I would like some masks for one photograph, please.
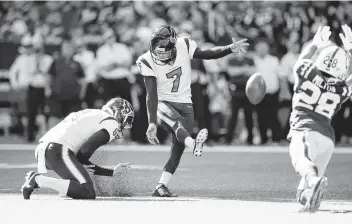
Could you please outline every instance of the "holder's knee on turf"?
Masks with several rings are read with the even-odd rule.
[[[75,199],[95,199],[96,197],[96,196],[93,183],[87,183],[79,184],[78,182],[74,181],[70,181],[70,184],[68,189],[67,196],[72,198]]]

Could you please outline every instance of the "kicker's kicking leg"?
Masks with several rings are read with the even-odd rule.
[[[208,130],[206,129],[201,129],[198,133],[195,139],[193,139],[183,126],[180,121],[176,121],[172,128],[176,136],[177,140],[181,143],[182,143],[187,147],[193,149],[193,154],[196,156],[201,156],[203,150],[203,146],[208,136]]]

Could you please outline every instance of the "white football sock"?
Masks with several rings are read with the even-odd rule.
[[[193,138],[189,137],[186,137],[185,141],[184,142],[185,146],[189,148],[193,149],[194,147],[195,142]]]
[[[161,176],[157,186],[156,188],[158,188],[160,184],[164,184],[166,187],[171,179],[172,175],[172,174],[168,172],[164,171]]]
[[[308,183],[304,177],[302,177],[298,187],[297,190],[304,190],[309,188],[309,187]]]
[[[55,178],[48,177],[41,175],[37,175],[35,178],[36,183],[37,183],[40,188],[49,188],[57,191],[61,194],[59,195],[66,195],[68,190],[70,181],[68,180],[59,179]]]

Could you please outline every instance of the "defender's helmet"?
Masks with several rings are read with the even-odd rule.
[[[331,76],[339,79],[344,80],[346,79],[348,75],[348,71],[350,63],[350,56],[348,52],[347,52],[343,49],[337,46],[331,46],[322,50],[318,56],[315,63],[318,70],[319,70],[326,73]]]
[[[134,118],[134,110],[132,106],[128,101],[121,98],[114,98],[110,100],[102,107],[102,110],[110,114],[116,118],[119,123],[121,123],[121,129],[131,129]]]
[[[176,49],[175,44],[177,39],[177,35],[175,30],[171,27],[166,25],[165,25],[158,27],[154,32],[149,47],[152,58],[155,63],[159,65],[164,65],[170,61],[174,60],[176,56]]]

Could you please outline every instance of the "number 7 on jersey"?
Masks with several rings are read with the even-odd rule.
[[[181,67],[178,68],[166,74],[167,78],[170,79],[174,78],[176,75],[176,77],[173,82],[173,86],[171,92],[177,92],[179,88],[180,82],[180,78],[182,74],[182,70]]]

